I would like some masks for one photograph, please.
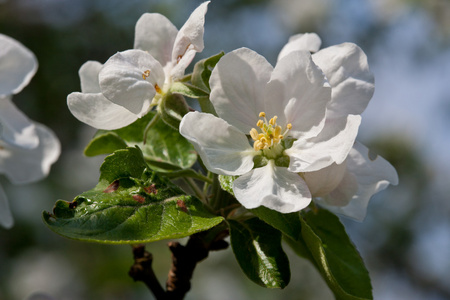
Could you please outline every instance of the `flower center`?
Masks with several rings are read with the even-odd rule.
[[[260,129],[258,130],[253,127],[250,131],[250,135],[254,141],[253,147],[256,151],[261,150],[268,149],[279,144],[286,134],[292,127],[291,123],[287,123],[284,133],[282,127],[277,124],[277,116],[275,116],[268,121],[267,121],[265,112],[260,112],[259,117],[264,119],[259,119],[256,125]]]

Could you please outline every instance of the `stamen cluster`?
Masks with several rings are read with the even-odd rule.
[[[266,149],[278,144],[283,139],[285,135],[292,127],[290,123],[286,125],[286,130],[282,133],[282,127],[276,123],[278,117],[276,115],[267,122],[266,116],[265,112],[260,112],[259,117],[264,118],[264,122],[262,119],[258,120],[257,125],[261,132],[260,134],[257,129],[253,128],[250,131],[250,135],[254,141],[253,147],[256,151]]]

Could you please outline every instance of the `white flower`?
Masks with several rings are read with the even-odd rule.
[[[81,121],[95,128],[111,130],[127,126],[147,113],[154,106],[158,104],[159,100],[170,88],[171,83],[180,79],[197,52],[201,52],[204,47],[203,40],[205,15],[209,1],[200,5],[192,14],[179,31],[166,17],[156,13],[145,13],[136,24],[134,49],[116,53],[102,66],[99,62],[89,61],[81,67],[79,73],[81,81],[81,93],[77,92],[71,93],[67,99],[68,106],[73,115]]]
[[[369,149],[356,141],[347,158],[342,164],[334,163],[330,166],[314,172],[308,172],[300,174],[305,180],[316,202],[332,211],[360,221],[364,219],[368,203],[372,195],[384,189],[390,184],[398,185],[398,176],[394,168],[385,160],[381,157],[369,159]],[[335,126],[343,120],[347,114],[359,115],[363,112],[373,94],[373,77],[367,65],[367,58],[360,48],[353,44],[346,43],[319,50],[321,43],[320,37],[313,33],[293,35],[279,54],[279,60],[293,51],[305,50],[315,52],[312,56],[313,60],[324,72],[332,88],[332,100],[328,107],[326,125]]]
[[[0,97],[6,96],[19,93],[29,82],[36,72],[38,64],[36,58],[32,52],[17,41],[0,33]]]
[[[11,95],[21,91],[27,85],[37,69],[37,62],[33,53],[18,42],[11,38],[0,34],[0,133],[0,174],[4,174],[13,184],[25,184],[39,180],[47,176],[51,165],[58,159],[60,152],[60,144],[54,133],[43,125],[30,120],[11,102]],[[0,225],[9,228],[14,224],[5,193],[0,185]]]
[[[306,183],[298,173],[317,171],[334,163],[340,164],[344,162],[354,142],[360,122],[360,116],[341,113],[329,121],[329,108],[337,100],[327,78],[313,61],[309,51],[292,51],[282,57],[274,68],[261,56],[251,50],[243,48],[227,54],[221,59],[212,73],[210,81],[211,91],[211,100],[219,117],[197,112],[186,114],[180,125],[180,131],[195,147],[207,168],[214,173],[226,175],[242,175],[233,182],[233,190],[237,199],[245,208],[254,208],[262,205],[283,213],[298,211],[307,206],[311,200],[311,193]],[[257,155],[265,162],[255,168],[254,159]],[[250,135],[253,141],[253,147],[249,144],[246,134]],[[338,69],[335,61],[329,61],[330,66]]]
[[[365,218],[368,202],[373,195],[384,189],[390,184],[398,185],[398,176],[393,166],[380,156],[371,157],[367,148],[356,141],[345,162],[340,165],[334,164],[328,167],[315,172],[304,173],[303,176],[316,202],[322,206],[333,212],[361,221]]]

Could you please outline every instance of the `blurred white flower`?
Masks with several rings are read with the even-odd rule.
[[[4,174],[13,184],[25,184],[42,179],[48,175],[51,165],[58,159],[60,152],[60,146],[59,141],[52,131],[43,125],[29,120],[11,101],[11,95],[18,93],[27,85],[37,69],[37,62],[34,54],[17,41],[0,33],[0,142],[0,174]],[[13,219],[8,204],[6,195],[0,185],[0,224],[9,229],[13,224]]]
[[[170,87],[171,83],[180,79],[197,52],[201,52],[204,47],[203,41],[205,16],[209,1],[200,5],[192,14],[179,31],[165,16],[155,13],[145,13],[136,24],[134,49],[119,52],[111,57],[103,66],[97,62],[89,61],[80,68],[81,92],[75,92],[70,94],[67,99],[68,106],[72,114],[81,121],[95,128],[108,130],[120,128],[130,124],[147,113],[152,107],[156,105]]]

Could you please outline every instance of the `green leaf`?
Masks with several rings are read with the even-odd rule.
[[[218,178],[221,188],[229,193],[234,196],[234,193],[232,188],[234,180],[239,177],[237,176],[219,175]]]
[[[198,97],[198,101],[202,111],[206,113],[210,113],[217,116],[215,109],[211,102],[209,98],[210,89],[209,80],[213,69],[220,59],[224,54],[224,51],[218,54],[205,59],[201,60],[195,64],[191,78],[191,83],[195,86],[204,91],[207,91],[207,95],[203,97]]]
[[[282,233],[295,240],[299,238],[301,231],[301,224],[298,212],[285,214],[270,209],[263,206],[261,206],[254,209],[249,210],[262,220],[268,224],[282,232]]]
[[[178,170],[190,168],[196,161],[197,155],[192,145],[174,129],[161,120],[159,120],[149,129],[146,141],[144,145],[144,132],[147,125],[155,116],[156,112],[150,112],[129,126],[123,128],[111,131],[99,131],[85,149],[85,155],[92,156],[102,154],[109,154],[116,150],[137,145],[142,151],[147,162],[153,169],[157,171]]]
[[[194,67],[193,72],[191,79],[192,84],[200,89],[208,92],[209,95],[210,89],[209,80],[213,69],[220,59],[225,53],[221,51],[220,53],[205,59],[201,60],[196,63]]]
[[[169,90],[171,93],[175,93],[183,95],[192,98],[207,97],[209,96],[209,92],[204,90],[191,84],[184,82],[185,83],[179,82],[175,82],[173,83],[172,83]]]
[[[285,288],[289,282],[290,276],[289,261],[281,246],[281,233],[257,218],[254,218],[241,222],[229,220],[230,228],[231,245],[236,258],[244,273],[254,282],[264,287],[271,288]]]
[[[111,153],[118,149],[122,149],[128,146],[125,142],[117,133],[102,130],[98,130],[94,138],[90,142],[84,152],[86,156],[94,156],[104,154]]]
[[[185,195],[181,190],[167,179],[150,170],[145,163],[141,153],[136,147],[118,150],[106,158],[100,169],[101,173],[98,185],[94,188],[77,196],[71,203],[61,200],[57,201],[52,213],[44,212],[43,217],[45,223],[53,231],[68,238],[92,242],[116,244],[127,244],[146,243],[159,240],[185,237],[201,231],[207,230],[222,222],[223,218],[211,214],[197,198]]]
[[[357,250],[349,238],[343,226],[335,215],[323,209],[320,209],[316,212],[311,211],[301,216],[302,229],[301,234],[304,241],[287,241],[297,253],[305,257],[312,259],[314,264],[318,269],[338,300],[352,300],[373,299],[370,278],[367,270]],[[310,256],[305,252],[305,246],[309,250]]]

